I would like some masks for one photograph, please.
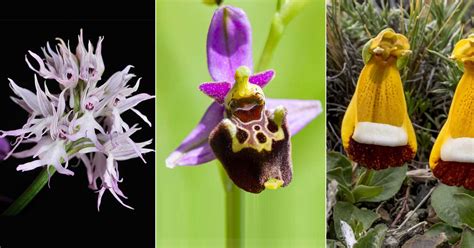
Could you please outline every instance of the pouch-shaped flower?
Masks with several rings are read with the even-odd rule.
[[[407,37],[395,32],[391,29],[385,29],[372,39],[364,46],[363,55],[365,65],[360,74],[355,92],[345,114],[342,125],[342,139],[344,148],[351,159],[368,168],[376,170],[401,166],[406,162],[412,160],[415,155],[417,147],[415,133],[407,111],[402,82],[400,77],[399,68],[403,67],[410,52]]]
[[[464,69],[464,73],[457,86],[449,112],[448,118],[436,140],[430,156],[430,167],[434,175],[438,178],[445,184],[453,186],[461,186],[474,191],[474,36],[470,36],[466,39],[460,40],[455,46],[451,58],[456,60]]]

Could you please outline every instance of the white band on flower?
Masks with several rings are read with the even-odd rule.
[[[356,141],[363,144],[376,145],[394,147],[399,146],[403,146],[408,144],[408,137],[406,132],[403,128],[387,124],[376,123],[370,122],[359,122],[356,127],[352,138]]]
[[[467,163],[474,163],[474,138],[449,138],[443,145],[441,149],[441,159],[444,161],[458,162]]]

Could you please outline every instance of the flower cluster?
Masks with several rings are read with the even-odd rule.
[[[107,189],[124,207],[131,208],[120,199],[126,197],[117,185],[122,181],[119,175],[118,162],[134,158],[140,158],[146,163],[142,154],[154,151],[145,147],[153,141],[136,142],[130,137],[139,129],[137,124],[130,125],[122,119],[122,114],[130,109],[151,127],[151,124],[145,115],[134,108],[143,101],[155,98],[147,93],[135,94],[139,87],[140,79],[132,86],[128,82],[136,76],[130,73],[132,66],[128,66],[112,75],[105,83],[99,83],[105,68],[101,53],[103,37],[99,38],[95,49],[91,42],[85,46],[81,29],[75,54],[71,51],[69,44],[58,38],[58,43],[54,51],[48,43],[42,50],[44,59],[29,50],[30,55],[37,63],[36,67],[26,56],[27,65],[43,79],[52,79],[59,83],[60,92],[57,94],[51,93],[46,82],[41,86],[36,76],[34,78],[35,92],[21,87],[9,78],[11,88],[15,94],[12,100],[28,112],[29,116],[25,124],[19,129],[7,131],[0,131],[0,137],[10,136],[17,138],[7,157],[25,158],[32,157],[33,161],[18,166],[17,171],[28,171],[40,167],[53,167],[59,174],[75,175],[68,165],[71,159],[80,159],[86,168],[90,188],[98,192],[97,208],[99,209],[103,194]],[[34,144],[32,148],[18,152],[18,146],[25,143]]]
[[[344,148],[352,160],[370,169],[382,169],[401,166],[405,163],[411,161],[415,155],[417,148],[417,142],[413,126],[409,118],[399,71],[406,63],[408,57],[411,53],[408,40],[405,36],[396,33],[391,29],[385,29],[365,45],[363,51],[363,57],[365,65],[360,74],[355,92],[345,114],[342,125],[341,134]],[[429,163],[433,174],[445,184],[452,186],[461,186],[470,190],[474,190],[474,125],[473,121],[474,115],[473,107],[474,103],[474,35],[459,41],[455,46],[450,57],[465,71],[457,86],[448,117],[435,142],[431,153]]]

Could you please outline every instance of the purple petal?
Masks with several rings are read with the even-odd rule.
[[[11,147],[7,139],[3,138],[0,138],[0,160],[4,160],[4,159],[10,151]]]
[[[224,101],[225,97],[231,88],[232,84],[228,82],[212,82],[208,83],[202,83],[199,87],[199,88],[203,93],[212,98],[217,102],[221,104],[225,102]]]
[[[251,27],[248,18],[243,10],[230,6],[224,6],[217,9],[211,21],[208,33],[207,42],[207,56],[209,73],[214,81],[223,81],[234,82],[234,76],[236,69],[240,66],[247,66],[252,71],[253,65],[251,41]]]
[[[166,160],[167,167],[172,168],[176,166],[191,165],[197,165],[216,159],[208,143],[208,140],[210,133],[224,117],[224,107],[215,102],[209,107],[199,123],[189,135],[185,139],[177,149],[170,154]]]
[[[267,70],[253,75],[249,77],[249,82],[256,85],[261,86],[259,87],[263,88],[274,78],[275,74],[274,70]]]
[[[271,110],[278,106],[283,106],[287,109],[288,113],[287,118],[289,130],[290,135],[292,136],[299,132],[303,128],[316,117],[322,112],[321,102],[316,100],[298,100],[290,99],[292,100],[284,99],[268,99],[267,97],[266,104],[267,109]]]

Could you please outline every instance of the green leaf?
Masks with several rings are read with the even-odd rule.
[[[474,232],[471,228],[467,227],[465,227],[463,231],[461,240],[460,244],[460,248],[470,248],[474,247]]]
[[[331,239],[327,239],[326,242],[327,246],[325,247],[330,248],[345,248],[345,246],[339,241]]]
[[[454,187],[441,184],[433,191],[431,198],[431,203],[433,207],[439,218],[448,224],[454,227],[461,228],[463,227],[463,222],[468,221],[470,222],[471,217],[464,216],[461,218],[459,210],[465,215],[466,209],[458,209],[458,205],[463,206],[471,200],[458,194],[465,194],[470,195],[474,193],[459,187]]]
[[[364,63],[365,64],[367,64],[372,56],[372,55],[369,50],[369,49],[371,45],[373,40],[372,39],[368,41],[363,47],[362,51],[362,55]]]
[[[335,180],[339,183],[347,187],[351,187],[352,177],[352,165],[350,161],[346,157],[340,153],[336,152],[327,152],[327,178],[330,180]]]
[[[404,55],[406,56],[403,56],[397,59],[396,63],[397,67],[400,71],[404,69],[407,64],[409,60],[409,55]]]
[[[384,201],[394,196],[398,192],[406,177],[407,165],[400,167],[395,167],[382,170],[376,171],[369,170],[364,173],[363,178],[358,184],[373,187],[382,187],[383,191],[378,194],[371,197],[364,198],[363,201],[368,202],[379,202]]]
[[[448,239],[449,244],[454,244],[459,241],[460,237],[461,239],[461,234],[462,230],[451,226],[445,223],[440,222],[435,224],[426,232],[425,232],[424,236],[433,237],[435,237],[442,233],[444,233]]]
[[[437,248],[446,247],[448,240],[447,236],[443,233],[442,232],[435,235],[427,235],[426,232],[423,236],[418,234],[413,237],[403,244],[402,248],[417,248],[430,247]]]
[[[339,184],[338,187],[339,191],[338,192],[338,196],[342,198],[343,200],[351,203],[355,203],[356,202],[354,197],[353,193],[349,187]]]
[[[352,192],[354,199],[355,202],[360,202],[368,200],[375,198],[383,192],[384,188],[385,187],[379,186],[371,186],[361,185],[357,185]]]
[[[453,196],[455,200],[457,207],[461,223],[465,224],[471,227],[472,229],[474,226],[474,197],[468,194],[464,193],[457,193],[453,195]]]
[[[360,238],[354,246],[354,248],[378,248],[382,247],[385,236],[387,230],[387,226],[383,224],[380,224],[369,230],[365,235]]]
[[[343,240],[343,236],[341,230],[341,219],[347,223],[351,224],[359,222],[362,228],[359,230],[353,226],[354,232],[358,232],[364,231],[368,229],[379,216],[372,211],[365,209],[360,209],[350,203],[346,202],[337,202],[335,206],[333,215],[336,235],[339,240]],[[359,234],[355,233],[357,237]]]

